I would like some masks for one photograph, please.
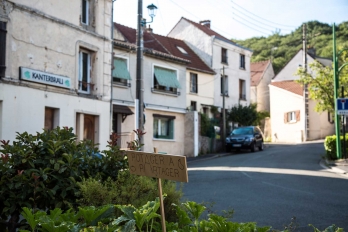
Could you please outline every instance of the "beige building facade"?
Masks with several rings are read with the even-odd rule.
[[[90,139],[99,144],[101,149],[105,149],[110,133],[110,104],[111,82],[111,12],[112,4],[111,0],[93,1],[59,1],[47,0],[43,1],[5,0],[0,2],[0,21],[5,33],[5,43],[2,42],[0,51],[6,51],[6,58],[3,62],[0,80],[0,139],[14,140],[17,132],[35,133],[44,129],[52,129],[58,126],[73,127],[79,139]]]

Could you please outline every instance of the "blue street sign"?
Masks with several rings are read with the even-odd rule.
[[[348,115],[348,98],[337,98],[337,114],[340,115]]]

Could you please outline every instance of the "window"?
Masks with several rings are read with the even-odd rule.
[[[241,80],[240,78],[239,83],[239,99],[242,100],[246,100],[246,91],[245,80]]]
[[[240,54],[240,67],[241,69],[245,69],[245,55],[244,54]]]
[[[82,0],[82,13],[81,22],[84,24],[88,25],[89,23],[89,0]]]
[[[221,63],[226,63],[227,64],[228,63],[227,50],[227,49],[222,48],[221,51]]]
[[[113,80],[114,84],[118,85],[127,86],[131,87],[130,86],[129,80],[131,80],[130,75],[128,69],[128,63],[126,59],[118,58],[114,58],[114,65],[112,74],[113,76]]]
[[[79,85],[78,89],[80,93],[81,92],[89,94],[91,90],[91,75],[90,77],[91,71],[91,54],[85,51],[80,51],[79,56]]]
[[[284,123],[294,123],[300,121],[300,112],[298,109],[297,111],[293,111],[285,113],[284,116]]]
[[[175,116],[171,116],[154,114],[153,117],[154,117],[153,126],[153,138],[158,139],[174,139],[174,122]]]
[[[188,54],[185,49],[179,46],[176,46],[178,50],[182,53],[186,55],[188,55]]]
[[[221,80],[220,78],[221,85],[221,89],[220,87],[221,95],[222,93],[223,95],[224,91],[226,96],[228,96],[228,76],[224,75],[226,76],[221,75]],[[223,89],[223,84],[224,86],[225,91],[224,90],[223,92]]]
[[[5,67],[6,55],[6,32],[7,34],[6,27],[6,22],[1,22],[0,20],[0,78],[5,76],[5,71],[6,65]]]
[[[180,84],[177,78],[177,72],[174,70],[167,69],[155,66],[154,69],[154,87],[152,91],[155,92],[164,92],[166,93],[179,95],[180,94],[178,90],[180,88],[181,88]]]
[[[59,109],[47,107],[45,107],[45,114],[44,129],[47,130],[52,130],[58,126],[59,126]]]
[[[190,74],[190,92],[193,93],[198,93],[197,77],[197,74],[191,73]]]
[[[209,110],[208,107],[203,107],[203,114],[208,115],[209,114]]]
[[[79,140],[90,140],[94,143],[98,143],[99,132],[98,127],[98,123],[99,117],[94,115],[85,114],[79,113],[77,113],[76,122],[76,133]]]
[[[193,111],[197,111],[197,106],[196,108],[197,104],[195,101],[191,101],[190,110]]]

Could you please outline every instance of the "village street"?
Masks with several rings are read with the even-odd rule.
[[[234,209],[233,221],[242,222],[255,221],[260,226],[270,225],[275,229],[282,229],[291,222],[291,218],[296,217],[297,231],[314,231],[308,224],[313,224],[318,228],[323,229],[330,225],[335,224],[340,227],[348,228],[348,181],[347,176],[331,172],[320,165],[320,161],[325,152],[322,142],[293,145],[267,145],[265,151],[252,153],[245,151],[211,159],[200,159],[188,162],[189,182],[183,185],[184,199],[199,202],[213,203],[212,210],[219,214],[223,210]]]

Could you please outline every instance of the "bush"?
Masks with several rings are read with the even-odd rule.
[[[336,135],[332,135],[330,136],[326,136],[324,143],[324,145],[326,153],[326,158],[329,160],[337,160],[337,156],[336,141]],[[348,134],[346,134],[345,139],[346,151],[348,151]],[[343,151],[343,136],[340,136],[341,142],[341,151]]]
[[[36,209],[46,209],[61,208],[64,210],[70,208],[75,208],[78,206],[76,201],[79,197],[79,189],[77,182],[85,178],[93,177],[98,175],[103,179],[110,177],[116,179],[119,170],[126,168],[127,163],[113,141],[109,141],[109,150],[105,151],[103,156],[95,156],[100,153],[91,141],[84,141],[78,142],[72,128],[58,128],[33,135],[25,132],[21,134],[17,133],[16,139],[11,146],[9,141],[0,140],[0,152],[1,156],[0,163],[0,230],[5,231],[5,227],[10,231],[14,231],[19,225],[18,223],[20,211],[22,207],[28,207]]]
[[[128,170],[121,171],[116,181],[109,179],[103,182],[97,179],[90,178],[82,181],[79,185],[81,189],[82,198],[78,202],[83,206],[101,206],[107,204],[111,204],[126,205],[131,204],[137,207],[139,207],[150,201],[158,196],[157,179],[144,176],[131,175]],[[166,196],[164,200],[166,219],[172,221],[176,219],[172,204],[178,204],[182,196],[182,191],[176,189],[176,183],[168,180],[162,180],[162,191]]]

